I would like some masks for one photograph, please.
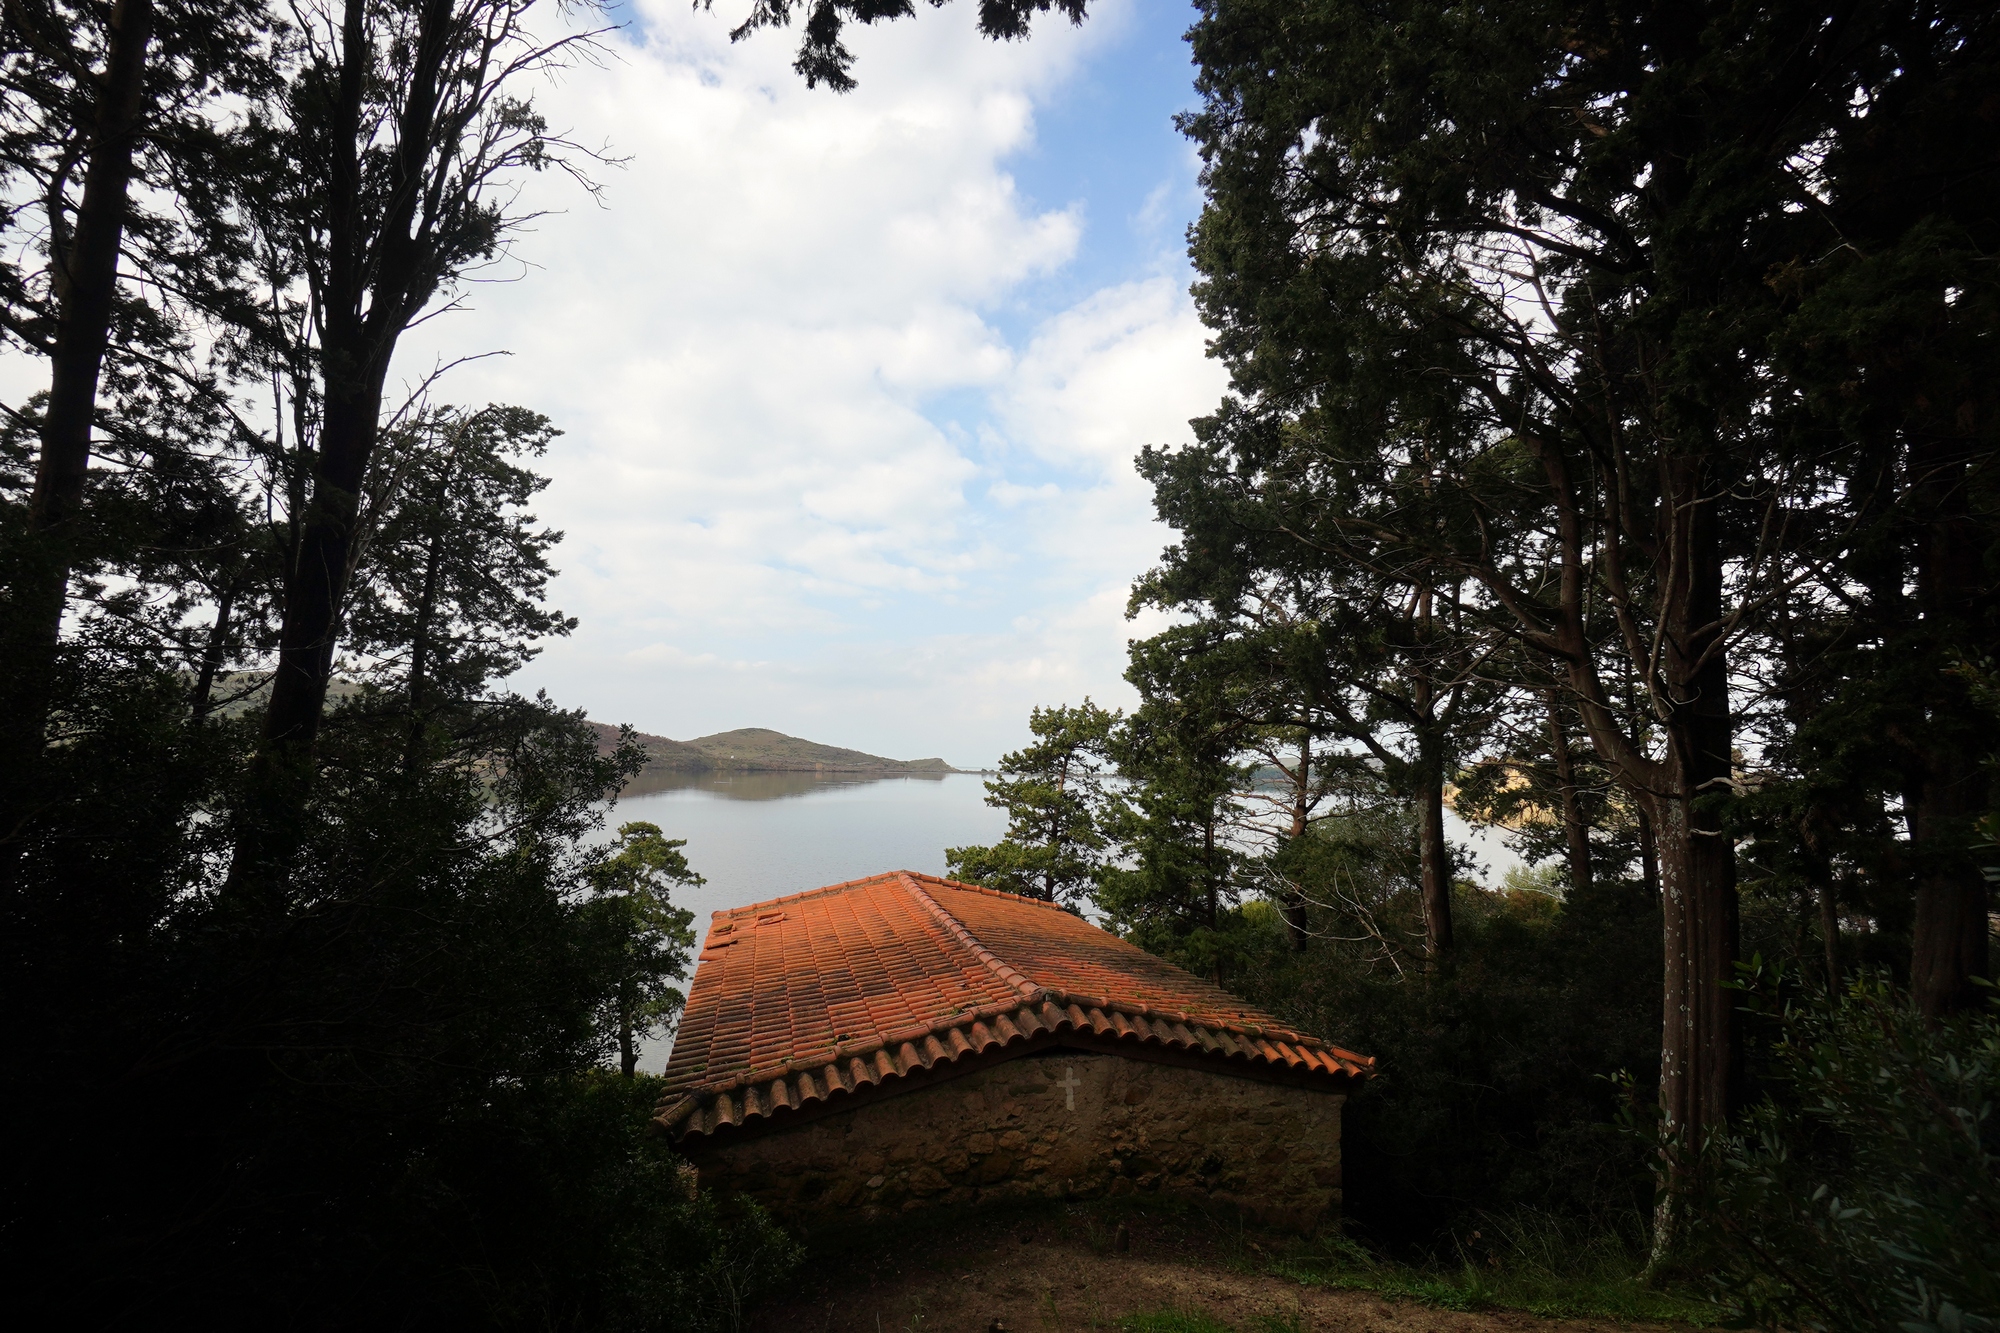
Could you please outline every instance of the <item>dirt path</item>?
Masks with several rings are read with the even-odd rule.
[[[1132,1219],[1126,1253],[1115,1250],[1113,1233],[1089,1219],[1042,1218],[1029,1223],[942,1223],[929,1234],[902,1234],[815,1261],[791,1296],[754,1313],[748,1328],[803,1333],[959,1333],[1054,1333],[1058,1330],[1117,1330],[1128,1318],[1172,1312],[1203,1315],[1241,1333],[1329,1333],[1366,1330],[1388,1333],[1489,1333],[1502,1329],[1554,1333],[1603,1333],[1607,1330],[1663,1330],[1672,1326],[1550,1319],[1509,1311],[1453,1312],[1369,1293],[1309,1287],[1229,1259],[1255,1243],[1190,1233],[1184,1228]]]

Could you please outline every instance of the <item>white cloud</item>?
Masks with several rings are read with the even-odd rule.
[[[1019,741],[1032,703],[1122,698],[1125,589],[1166,542],[1129,460],[1143,444],[1185,441],[1187,418],[1212,408],[1222,388],[1170,255],[1155,265],[1170,276],[1109,287],[1043,319],[1018,346],[994,325],[993,310],[1073,260],[1085,223],[1082,205],[1030,206],[1006,166],[1034,141],[1037,108],[1129,22],[1135,2],[1099,7],[1082,30],[1046,21],[1027,44],[983,42],[961,6],[859,33],[861,90],[845,98],[803,88],[784,32],[729,45],[726,14],[689,13],[683,0],[646,0],[646,45],[624,47],[606,68],[575,72],[542,99],[552,122],[631,159],[605,177],[602,209],[550,178],[531,182],[527,202],[554,209],[519,246],[522,280],[473,291],[474,313],[436,322],[407,345],[399,366],[501,346],[514,354],[455,371],[447,397],[520,402],[551,414],[568,434],[551,453],[542,517],[567,531],[556,600],[584,623],[523,677],[597,716],[676,736],[760,724],[886,753],[984,761]],[[1163,180],[1147,208],[1188,189]]]

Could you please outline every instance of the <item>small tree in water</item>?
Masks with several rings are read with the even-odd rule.
[[[606,1026],[617,1033],[622,1076],[635,1076],[640,1038],[670,1032],[684,1006],[685,994],[673,983],[687,968],[694,940],[692,911],[671,905],[673,886],[697,887],[706,881],[691,869],[682,851],[686,840],[667,840],[658,826],[644,821],[621,824],[610,854],[594,868],[591,876],[597,895],[589,907],[600,925],[615,941],[623,960],[614,988],[606,997]]]

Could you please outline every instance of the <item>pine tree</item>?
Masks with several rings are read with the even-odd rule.
[[[986,783],[986,803],[1009,812],[1007,837],[995,845],[952,848],[946,851],[948,871],[955,878],[1071,906],[1091,896],[1107,864],[1107,838],[1103,827],[1109,795],[1105,785],[1109,739],[1122,717],[1085,699],[1080,705],[1033,709],[1028,723],[1035,742],[1001,758],[998,777]]]
[[[616,1034],[621,1076],[632,1079],[637,1067],[639,1039],[671,1032],[686,998],[673,981],[687,971],[694,945],[693,912],[673,905],[670,897],[675,887],[698,887],[707,882],[690,867],[682,850],[686,840],[668,840],[656,824],[637,821],[621,824],[608,855],[591,869],[591,879],[596,896],[590,906],[595,923],[606,933],[619,961],[606,1002],[608,1028]]]

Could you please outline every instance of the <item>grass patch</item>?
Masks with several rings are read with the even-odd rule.
[[[1168,1310],[1152,1313],[1128,1316],[1116,1325],[1122,1333],[1239,1333],[1239,1328],[1202,1313]],[[1255,1317],[1249,1325],[1241,1326],[1241,1333],[1302,1333],[1302,1327],[1297,1320],[1271,1315]]]
[[[1230,1327],[1209,1316],[1193,1312],[1168,1310],[1158,1312],[1128,1316],[1119,1322],[1122,1333],[1235,1333]]]
[[[1366,1290],[1447,1310],[1512,1309],[1549,1317],[1679,1322],[1699,1326],[1722,1324],[1733,1316],[1711,1302],[1671,1290],[1650,1289],[1635,1280],[1643,1259],[1627,1240],[1611,1232],[1583,1232],[1556,1219],[1531,1214],[1488,1218],[1458,1246],[1457,1255],[1412,1262],[1386,1257],[1343,1235],[1330,1235],[1277,1256],[1262,1266],[1264,1270],[1312,1286]]]

